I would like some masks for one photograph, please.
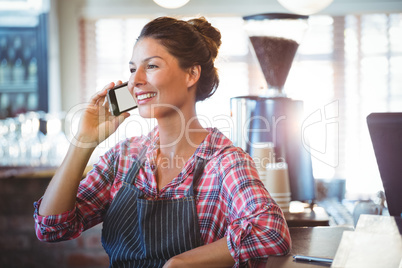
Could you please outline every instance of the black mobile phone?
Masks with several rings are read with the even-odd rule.
[[[117,116],[124,112],[130,111],[131,110],[137,108],[137,104],[134,98],[129,91],[127,86],[128,82],[126,82],[122,84],[115,87],[107,91],[107,98],[109,105],[109,109],[112,115]]]

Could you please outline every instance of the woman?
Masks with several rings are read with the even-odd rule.
[[[75,144],[71,145],[65,159],[50,183],[42,199],[35,203],[36,232],[39,240],[56,241],[76,238],[83,231],[103,221],[102,243],[109,256],[111,267],[238,267],[251,259],[286,254],[290,247],[290,237],[282,212],[261,183],[251,158],[243,151],[235,146],[216,129],[204,129],[196,117],[195,102],[209,98],[220,83],[214,63],[221,43],[219,31],[203,18],[192,19],[187,22],[167,17],[161,17],[149,22],[143,29],[135,45],[129,66],[131,73],[128,85],[130,93],[136,98],[140,115],[147,118],[156,118],[158,125],[146,136],[129,138],[119,143],[105,154],[81,182],[81,176],[93,150],[88,144],[98,144],[116,130],[119,125],[129,114],[113,117],[103,105],[107,90],[113,87],[113,82],[92,98],[82,117]]]

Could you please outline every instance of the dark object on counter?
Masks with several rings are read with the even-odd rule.
[[[303,261],[307,262],[320,263],[331,264],[333,261],[333,259],[328,258],[316,257],[312,256],[298,255],[294,255],[293,257],[295,261]]]
[[[402,211],[402,164],[401,160],[402,146],[402,113],[371,113],[367,118],[367,122],[374,150],[378,166],[384,189],[390,215],[397,217],[401,217]]]

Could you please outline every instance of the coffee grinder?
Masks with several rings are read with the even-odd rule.
[[[315,185],[312,170],[311,157],[307,146],[302,139],[302,126],[303,102],[287,97],[284,87],[291,66],[302,38],[308,26],[307,22],[308,16],[280,13],[269,13],[247,16],[243,17],[246,31],[249,37],[251,48],[257,59],[267,83],[267,88],[260,94],[256,96],[240,96],[231,98],[231,111],[235,126],[232,137],[234,144],[244,149],[253,157],[253,150],[259,144],[271,142],[274,146],[276,162],[286,162],[288,166],[291,200],[303,201],[312,203],[315,198]]]

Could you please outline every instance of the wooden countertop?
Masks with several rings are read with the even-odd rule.
[[[53,177],[57,169],[57,167],[51,166],[40,166],[36,167],[26,166],[18,166],[14,167],[8,166],[2,166],[4,167],[0,167],[0,179],[15,179],[22,178],[43,179],[47,179]],[[92,166],[89,166],[85,169],[84,174],[85,174],[92,169]]]
[[[294,255],[302,255],[334,259],[344,231],[351,231],[354,229],[350,227],[290,227],[290,233],[292,240],[292,247],[290,253],[285,256],[270,256],[267,261],[255,262],[250,263],[248,267],[267,268],[294,268],[292,267],[306,268],[329,267],[330,265],[319,263],[296,261],[292,260]]]

